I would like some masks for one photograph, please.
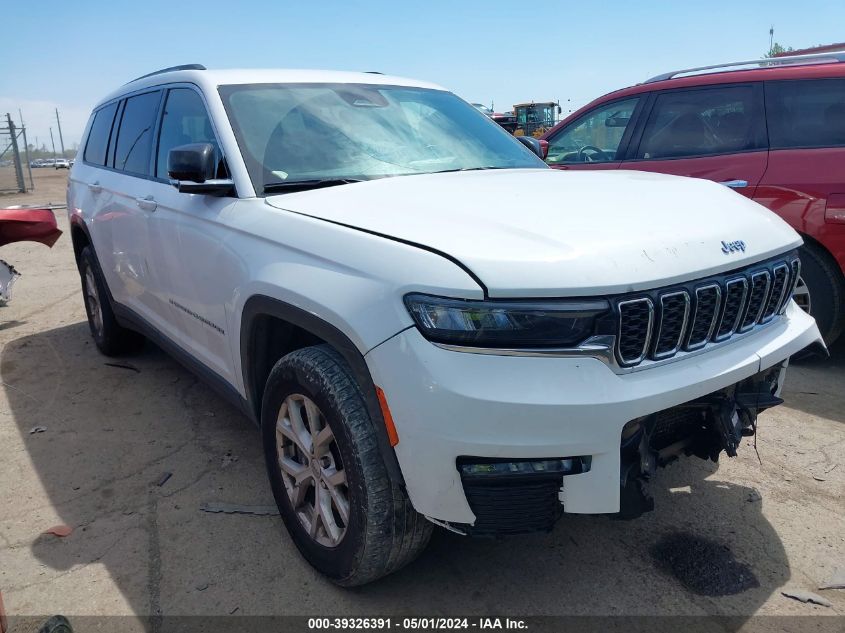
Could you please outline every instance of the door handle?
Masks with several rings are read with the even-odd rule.
[[[90,183],[87,185],[89,189],[92,193],[99,193],[102,191],[102,187],[98,181],[94,181],[96,182]]]
[[[145,211],[149,211],[152,212],[156,210],[157,206],[156,202],[151,195],[141,198],[135,198],[138,207]]]
[[[745,180],[737,179],[732,180],[724,181],[718,183],[725,186],[731,188],[744,188],[748,186],[748,182]]]

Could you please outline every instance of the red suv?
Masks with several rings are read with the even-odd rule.
[[[661,75],[638,85],[605,95],[567,117],[541,138],[549,142],[547,163],[557,169],[630,169],[704,178],[717,181],[771,209],[803,235],[802,276],[793,298],[814,316],[829,346],[845,328],[845,116],[845,51],[821,54],[794,56],[678,71]]]

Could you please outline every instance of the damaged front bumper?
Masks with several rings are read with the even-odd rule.
[[[776,403],[788,357],[821,339],[814,321],[791,302],[782,318],[758,332],[707,353],[641,371],[618,375],[599,359],[503,356],[452,351],[433,346],[414,329],[405,330],[372,350],[365,356],[374,380],[386,393],[400,442],[395,448],[409,496],[416,509],[437,523],[467,534],[511,533],[549,527],[561,512],[635,515],[644,508],[625,499],[652,475],[659,463],[687,453],[710,457],[724,450],[735,451],[740,437],[756,424],[756,413]],[[680,421],[682,433],[667,421],[674,415]]]
[[[620,483],[621,492],[619,518],[631,519],[655,508],[647,487],[659,467],[663,467],[682,456],[695,456],[717,462],[723,450],[729,457],[735,457],[742,438],[755,436],[758,414],[783,402],[779,395],[786,372],[787,360],[736,384],[678,406],[632,420],[623,427],[620,445],[621,474]]]

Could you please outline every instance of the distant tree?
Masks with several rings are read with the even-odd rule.
[[[765,56],[767,58],[771,58],[784,53],[788,53],[794,51],[793,47],[785,47],[780,44],[775,42]]]

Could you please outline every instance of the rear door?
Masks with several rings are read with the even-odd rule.
[[[771,149],[768,167],[754,198],[780,215],[798,230],[812,236],[826,247],[845,271],[845,78],[773,81],[765,84],[767,116]]]
[[[622,163],[621,168],[656,172],[708,179],[724,184],[747,196],[752,197],[766,169],[768,157],[762,87],[760,83],[730,84],[654,92],[649,99],[648,111],[639,127]]]
[[[633,96],[600,105],[585,113],[548,138],[549,150],[546,162],[552,167],[558,169],[613,169],[618,168],[630,137],[635,121],[645,97]]]
[[[159,246],[151,219],[156,204],[150,199],[151,159],[156,120],[162,96],[162,91],[157,89],[132,95],[125,99],[118,114],[109,159],[110,174],[107,181],[111,202],[108,215],[100,219],[108,228],[112,242],[113,272],[123,293],[118,301],[135,311],[149,323],[161,331],[168,331],[169,307],[162,299],[161,281],[156,274],[156,251]]]

